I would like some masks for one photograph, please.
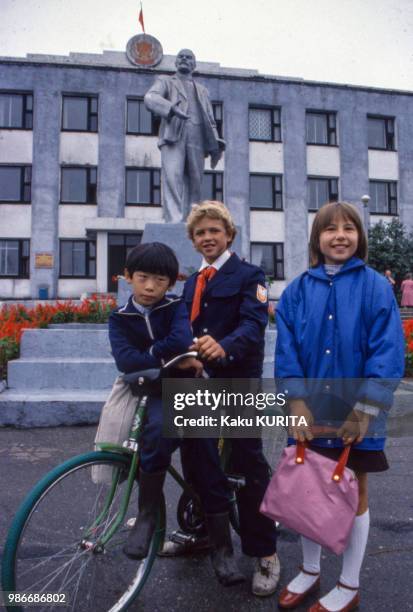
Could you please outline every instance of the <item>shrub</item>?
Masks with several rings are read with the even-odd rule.
[[[110,313],[116,306],[116,299],[112,297],[92,295],[91,299],[86,299],[79,306],[72,301],[58,302],[54,304],[39,304],[30,309],[21,304],[9,306],[5,305],[0,311],[0,380],[6,379],[7,361],[19,357],[20,340],[25,328],[45,328],[52,323],[82,322],[87,323],[106,323]]]

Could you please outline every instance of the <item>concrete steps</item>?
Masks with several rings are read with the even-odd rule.
[[[97,324],[58,324],[45,329],[29,329],[24,332],[21,344],[21,357],[8,363],[8,388],[0,394],[0,426],[35,427],[97,423],[101,409],[107,397],[118,372],[110,351],[107,325]],[[274,329],[267,329],[266,336],[264,371],[264,377],[273,378],[273,359],[276,333]]]
[[[67,328],[61,327],[62,328],[34,329],[30,329],[26,330],[22,337],[20,354],[21,358],[47,358],[51,356],[55,358],[75,357],[74,356],[83,358],[99,356],[111,359],[110,345],[108,335],[107,326],[102,328],[96,329],[72,327]]]
[[[87,390],[110,389],[118,373],[113,358],[87,357],[58,357],[49,358],[42,357],[36,358],[20,358],[9,363],[8,372],[9,387],[17,390],[64,390],[76,389]]]
[[[102,408],[118,372],[110,351],[107,325],[97,324],[55,324],[46,329],[29,329],[24,332],[21,343],[21,357],[8,363],[8,388],[0,394],[0,426],[35,427],[97,423]]]

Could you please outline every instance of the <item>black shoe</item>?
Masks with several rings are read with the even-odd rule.
[[[151,473],[147,473],[140,470],[139,481],[139,512],[134,525],[124,546],[123,551],[129,558],[136,559],[142,559],[147,557],[149,550],[151,540],[155,529],[158,511],[161,500],[166,471]]]
[[[229,586],[240,583],[245,581],[245,576],[239,572],[235,562],[231,537],[229,517],[229,513],[222,513],[218,514],[206,515],[207,528],[212,549],[211,555],[211,559],[214,570],[219,582],[225,586]]]

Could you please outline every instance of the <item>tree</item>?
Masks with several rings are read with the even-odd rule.
[[[402,222],[394,218],[389,223],[385,223],[381,220],[369,229],[368,236],[369,244],[368,264],[382,274],[387,268],[391,270],[394,277],[398,285],[405,278],[407,273],[413,272],[413,233],[408,231]]]

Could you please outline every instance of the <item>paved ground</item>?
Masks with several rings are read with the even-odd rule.
[[[413,609],[410,586],[413,573],[413,437],[390,438],[387,447],[391,468],[388,472],[371,476],[370,491],[372,525],[366,558],[362,572],[361,609],[365,612],[404,612]],[[276,596],[263,600],[250,596],[248,584],[226,589],[216,583],[206,555],[188,559],[157,559],[150,577],[138,601],[131,609],[149,612],[177,612],[181,610],[203,612],[268,611],[276,609]],[[91,449],[95,427],[62,427],[56,428],[24,430],[0,429],[0,554],[9,524],[18,506],[33,484],[50,468],[73,455]],[[279,541],[279,552],[282,564],[281,587],[293,576],[300,561],[300,552],[296,536],[282,529]],[[334,555],[326,554],[322,562],[322,586],[324,593],[336,582],[340,568],[340,562]],[[176,502],[176,487],[170,479],[167,483],[167,494],[170,529],[174,527],[174,506]],[[237,544],[240,568],[248,574],[251,570],[250,560],[242,557]]]

